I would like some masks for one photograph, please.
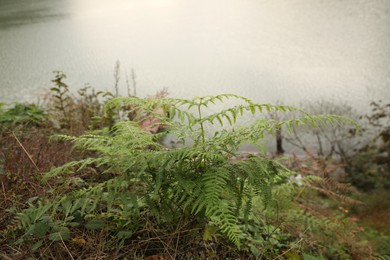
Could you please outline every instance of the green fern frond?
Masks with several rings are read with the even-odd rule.
[[[76,172],[80,170],[89,165],[94,165],[92,164],[98,165],[102,165],[108,163],[109,161],[104,158],[87,158],[77,161],[72,161],[63,165],[59,167],[54,168],[45,174],[42,180],[44,183],[49,179],[64,174],[71,174]]]
[[[227,181],[229,178],[230,172],[222,168],[217,169],[209,169],[206,173],[202,175],[201,181],[204,188],[204,198],[206,206],[205,208],[206,212],[206,215],[212,215],[218,209],[220,200],[221,200],[221,196],[225,192]],[[199,209],[196,210],[199,211]]]
[[[213,222],[217,224],[217,225],[220,229],[222,233],[226,234],[226,235],[229,239],[231,241],[239,248],[240,248],[242,238],[245,236],[243,232],[238,225],[238,218],[239,217],[234,214],[234,209],[230,206],[229,205],[222,202],[216,210],[214,211],[212,216],[210,217]]]

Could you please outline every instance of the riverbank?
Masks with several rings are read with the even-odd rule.
[[[236,117],[243,113],[260,113],[260,109],[283,112],[294,109],[280,105],[256,104],[244,98],[233,95],[224,95],[183,100],[167,98],[157,99],[141,99],[133,96],[113,98],[109,93],[96,93],[88,88],[75,97],[70,96],[58,78],[44,109],[31,105],[19,104],[1,110],[1,144],[0,148],[1,214],[0,250],[4,259],[24,259],[29,257],[63,259],[90,258],[113,259],[178,259],[183,258],[206,259],[275,259],[284,257],[288,259],[327,259],[332,257],[362,259],[389,256],[390,229],[383,221],[390,210],[390,201],[384,200],[386,175],[378,175],[387,170],[386,165],[365,160],[367,154],[374,159],[375,147],[367,147],[344,162],[313,153],[307,153],[306,157],[289,156],[272,158],[259,154],[239,155],[239,143],[258,143],[264,130],[272,133],[275,127],[304,123],[304,118],[285,121],[257,121],[254,125],[245,127],[239,126],[207,135],[202,130],[206,123],[233,125]],[[145,122],[139,117],[124,121],[118,114],[125,107],[143,116],[158,117],[158,124],[165,124],[166,132],[152,134],[136,122]],[[244,104],[202,117],[202,108],[227,99],[240,99]],[[169,148],[162,146],[159,141],[167,133],[176,135],[179,141],[193,140],[187,144]],[[352,171],[362,170],[360,186],[350,185],[358,179],[349,179]],[[344,171],[347,177],[337,181],[331,176],[336,172]],[[314,122],[320,122],[332,116],[324,117],[312,115]],[[155,113],[156,106],[171,113]],[[190,106],[199,108],[199,113],[191,114]],[[384,142],[379,148],[378,155],[382,154]]]

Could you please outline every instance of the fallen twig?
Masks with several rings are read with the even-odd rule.
[[[39,171],[40,171],[36,164],[32,158],[23,145],[19,140],[13,131],[12,130],[12,134],[15,139],[21,147],[28,157],[38,172]]]

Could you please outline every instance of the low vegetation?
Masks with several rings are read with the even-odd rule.
[[[366,152],[381,158],[386,155],[388,124],[383,119],[390,114],[378,115],[380,104],[368,119],[378,123],[373,141],[354,153],[342,158],[306,151],[306,156],[283,156],[273,157],[266,153],[263,142],[267,134],[296,133],[303,129],[322,129],[330,127],[359,130],[355,121],[338,115],[324,114],[312,114],[297,108],[283,105],[257,104],[244,97],[228,94],[187,99],[167,98],[165,90],[152,98],[122,97],[106,92],[96,92],[90,87],[80,89],[76,95],[71,93],[62,73],[57,72],[44,106],[20,104],[0,107],[1,136],[0,163],[1,198],[0,203],[0,258],[9,259],[347,259],[389,259],[390,255],[390,226],[379,225],[379,216],[386,217],[390,210],[389,203],[377,197],[385,191],[389,170],[383,160],[368,161],[362,158]],[[354,172],[373,176],[374,185],[367,194],[367,186],[353,179]],[[245,154],[240,149],[245,143],[258,146],[259,154]],[[286,114],[286,120],[269,119],[269,113]],[[255,120],[249,125],[242,125],[239,119],[248,115]],[[167,146],[166,137],[175,145]],[[224,109],[218,111],[221,103]]]

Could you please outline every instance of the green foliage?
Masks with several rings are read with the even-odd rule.
[[[50,89],[52,92],[53,101],[54,109],[55,109],[61,113],[62,113],[62,117],[60,117],[60,120],[61,126],[69,126],[71,122],[71,117],[69,109],[72,106],[73,100],[69,95],[69,88],[67,84],[62,81],[66,78],[66,75],[60,71],[56,71],[55,73],[55,77],[56,78],[51,81],[56,85]]]
[[[370,241],[373,245],[374,249],[375,250],[377,259],[389,259],[390,257],[390,236],[374,230],[370,229],[365,232],[366,239]]]
[[[80,134],[89,129],[96,129],[112,123],[112,119],[113,115],[107,113],[107,117],[103,117],[103,106],[105,102],[114,96],[110,92],[96,91],[92,87],[87,85],[77,91],[78,96],[74,96],[71,92],[70,87],[65,83],[66,75],[60,71],[55,71],[55,77],[52,81],[55,85],[50,89],[50,93],[48,106],[51,113],[51,119],[57,123],[61,129],[67,129],[71,133]]]
[[[367,122],[365,131],[371,136],[369,142],[354,155],[349,158],[347,170],[349,179],[351,183],[360,189],[366,191],[370,191],[377,188],[390,189],[390,104],[383,104],[380,102],[371,102],[372,112],[366,116]]]
[[[0,104],[0,126],[8,128],[14,128],[18,126],[38,126],[42,124],[47,118],[46,112],[34,104],[26,104],[16,103],[13,107],[6,109],[3,104]],[[1,129],[4,130],[6,129]]]
[[[257,104],[243,97],[225,94],[216,96],[200,97],[191,100],[170,98],[158,99],[143,99],[135,97],[109,99],[104,108],[107,113],[127,107],[131,112],[138,111],[132,121],[119,121],[110,129],[106,128],[76,137],[61,135],[56,138],[73,142],[76,148],[86,151],[87,158],[77,161],[72,161],[47,173],[43,180],[52,184],[51,199],[41,199],[36,202],[32,202],[28,208],[18,213],[16,221],[20,234],[18,242],[34,239],[38,240],[37,248],[42,238],[54,241],[71,238],[73,228],[93,230],[101,229],[109,233],[118,241],[131,238],[146,229],[146,222],[140,219],[155,219],[158,226],[172,225],[183,218],[205,231],[203,237],[207,240],[217,237],[219,241],[230,241],[238,248],[250,251],[256,255],[264,255],[269,249],[272,255],[294,243],[293,239],[279,228],[268,223],[264,218],[258,219],[256,215],[270,207],[273,202],[274,188],[286,182],[291,172],[277,161],[268,159],[263,155],[255,156],[235,162],[232,158],[238,154],[240,145],[245,143],[260,145],[265,133],[272,133],[284,124],[289,130],[294,126],[305,125],[312,127],[325,124],[341,124],[349,120],[337,116],[327,115],[314,116],[293,107],[267,104]],[[284,122],[259,118],[253,124],[246,126],[235,126],[238,118],[246,115],[255,116],[267,111],[295,112],[302,115]],[[155,124],[165,124],[167,128],[166,132],[153,135],[138,127],[144,115],[159,119]],[[169,149],[158,142],[163,136],[170,134],[187,146]],[[61,182],[70,176],[84,178],[81,183],[64,192]],[[211,106],[227,101],[239,104],[216,112],[211,112]],[[210,125],[225,126],[222,130],[209,130]],[[164,109],[164,113],[157,113],[156,108]],[[257,251],[265,246],[265,252]]]
[[[314,183],[327,183],[327,180],[314,176],[308,176],[300,179],[300,186],[293,182],[284,183],[274,188],[273,193],[273,200],[265,210],[258,206],[254,208],[256,215],[260,218],[277,227],[277,239],[279,243],[270,248],[279,248],[279,252],[286,249],[281,244],[287,244],[287,248],[299,253],[304,252],[303,259],[330,259],[334,257],[342,259],[370,259],[372,256],[372,246],[363,232],[365,230],[359,226],[356,218],[348,215],[348,207],[352,205],[346,200],[342,200],[334,201],[331,197],[325,198],[322,192],[319,193],[317,189],[313,189]],[[269,248],[265,259],[271,259],[275,258],[275,254]]]

